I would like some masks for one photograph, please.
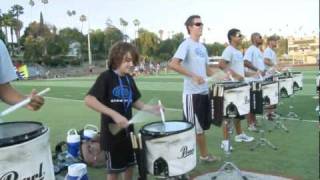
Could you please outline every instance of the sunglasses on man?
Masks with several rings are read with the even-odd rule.
[[[197,26],[200,27],[198,26],[203,26],[203,23],[199,22],[198,23],[194,23],[193,25]]]

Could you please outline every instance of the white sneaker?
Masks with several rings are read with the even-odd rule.
[[[235,141],[238,142],[250,142],[254,140],[254,137],[251,137],[247,135],[244,133],[240,134],[235,136]]]
[[[229,142],[228,140],[223,140],[221,143],[221,149],[225,151],[226,152],[228,152],[228,148]],[[233,151],[233,148],[230,144],[230,151]]]
[[[254,132],[258,132],[258,130],[254,124],[250,124],[252,125],[249,125],[248,130]]]

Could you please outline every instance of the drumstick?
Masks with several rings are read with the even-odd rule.
[[[165,119],[164,112],[162,106],[162,104],[160,100],[158,100],[158,105],[160,106],[160,110],[161,118],[164,125],[165,123]]]
[[[142,144],[142,140],[141,133],[139,133],[138,136],[138,141],[140,150],[144,149],[143,148]]]
[[[4,116],[9,114],[18,109],[30,103],[31,101],[31,97],[29,97],[16,104],[12,106],[1,112],[0,116]],[[50,88],[47,88],[37,94],[38,96],[42,96],[43,95],[49,91],[50,91]]]
[[[230,72],[228,70],[228,75],[231,80],[231,81],[235,81],[235,80],[232,76]]]
[[[135,136],[132,131],[131,133],[130,131],[130,136],[132,144],[133,149],[137,149]]]

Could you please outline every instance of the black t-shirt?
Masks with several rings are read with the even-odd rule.
[[[132,104],[139,99],[141,95],[133,79],[130,75],[122,76],[117,75],[113,70],[107,70],[100,74],[96,81],[89,91],[88,94],[96,97],[98,101],[110,108],[116,111],[125,117],[129,120],[132,118]],[[109,123],[114,123],[113,119],[105,114],[101,114],[101,148],[104,150],[110,150],[113,144],[120,143],[128,138],[128,132],[133,131],[133,127],[132,125],[126,130],[121,130],[117,135],[112,135],[108,127]]]

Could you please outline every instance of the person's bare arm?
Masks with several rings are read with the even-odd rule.
[[[124,128],[128,126],[129,125],[128,122],[127,118],[126,118],[117,112],[103,104],[95,97],[90,95],[87,95],[84,100],[86,105],[90,108],[98,112],[106,115],[112,118],[119,126]]]
[[[201,77],[191,72],[184,68],[181,64],[181,60],[176,58],[171,58],[173,59],[169,62],[168,67],[173,70],[185,76],[192,78],[193,81],[199,84],[201,84],[205,82],[203,78],[204,77]]]
[[[246,60],[244,60],[244,66],[254,71],[258,71],[258,69],[254,66],[253,65],[250,61]]]
[[[231,69],[229,67],[228,62],[224,60],[220,60],[219,63],[219,68],[226,72],[226,73],[231,75],[231,76],[237,80],[241,81],[244,80],[244,77],[239,74],[235,72]]]
[[[264,63],[267,65],[273,67],[271,66],[275,66],[274,65],[270,59],[268,58],[264,58]]]
[[[139,110],[151,113],[158,115],[160,114],[160,106],[158,105],[150,105],[146,104],[140,100],[138,100],[133,103],[133,107],[137,109],[138,110]]]
[[[1,100],[10,105],[13,105],[27,98],[28,96],[25,96],[20,93],[14,88],[12,87],[10,83],[5,83],[7,84],[0,84],[0,96]],[[44,103],[44,99],[40,96],[37,96],[35,90],[32,90],[31,94],[29,96],[31,99],[30,103],[26,106],[29,110],[37,110],[41,108]]]

